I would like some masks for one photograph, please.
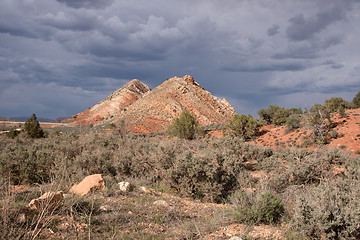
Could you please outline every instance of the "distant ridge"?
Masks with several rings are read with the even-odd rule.
[[[56,122],[56,120],[47,118],[39,117],[37,117],[37,121],[42,122]],[[30,116],[28,117],[12,117],[10,118],[16,121],[20,121],[23,122],[27,121],[30,117]]]
[[[3,117],[0,117],[0,121],[9,121],[13,122],[16,121],[15,119]]]

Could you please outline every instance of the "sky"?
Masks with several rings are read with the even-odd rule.
[[[71,116],[96,104],[132,79],[139,79],[153,89],[167,79],[176,76],[190,75],[203,87],[218,98],[226,98],[239,114],[250,114],[257,117],[256,111],[273,104],[288,108],[308,107],[316,103],[321,103],[332,97],[341,97],[350,102],[360,89],[360,0],[178,0],[0,0],[0,116],[5,117],[29,116],[33,113],[40,117],[53,118]]]

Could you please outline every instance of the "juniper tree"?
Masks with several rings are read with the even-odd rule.
[[[201,134],[204,132],[203,131],[198,122],[195,116],[188,111],[187,110],[183,110],[180,116],[180,117],[174,119],[173,123],[169,125],[168,129],[168,133],[172,136],[175,136],[180,138],[187,139],[189,140],[194,139],[197,134]]]
[[[39,122],[38,122],[35,114],[34,114],[25,122],[24,127],[24,129],[27,135],[32,138],[41,138],[45,136],[44,133],[43,129],[40,126]]]

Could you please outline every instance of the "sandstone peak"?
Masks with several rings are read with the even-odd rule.
[[[165,81],[155,88],[151,90],[139,80],[135,79],[127,83],[121,88],[113,93],[101,102],[93,107],[72,117],[72,123],[86,124],[104,124],[124,122],[126,129],[138,133],[160,132],[166,130],[167,126],[173,121],[174,117],[178,117],[182,111],[186,109],[194,114],[201,125],[222,124],[228,121],[235,113],[231,105],[224,99],[219,99],[203,88],[196,82],[192,76],[186,75],[183,77],[173,77]]]
[[[183,110],[186,109],[194,113],[200,124],[205,125],[225,123],[229,119],[235,114],[234,110],[226,100],[220,100],[204,89],[188,74],[181,78],[174,77],[167,80],[135,102],[127,107],[125,111],[115,117],[109,122],[116,123],[122,119],[127,126],[127,129],[136,132],[147,133],[164,131],[174,118],[180,115]]]
[[[140,98],[146,93],[150,91],[150,88],[139,80],[135,79],[129,82],[111,94],[106,98],[94,106],[69,118],[62,121],[63,122],[79,124],[91,124],[99,122],[104,119],[109,118],[119,113],[120,111]]]

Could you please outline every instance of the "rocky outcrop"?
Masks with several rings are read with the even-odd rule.
[[[47,192],[38,198],[34,199],[33,198],[27,206],[27,208],[30,210],[42,211],[43,210],[50,210],[57,206],[63,199],[64,198],[62,190],[57,192]]]
[[[66,120],[64,122],[83,124],[108,124],[113,123],[120,127],[120,122],[124,122],[126,129],[136,133],[147,133],[164,131],[174,118],[179,116],[184,109],[188,110],[194,114],[201,125],[220,124],[225,123],[236,113],[231,105],[224,99],[219,99],[215,97],[198,84],[192,76],[186,75],[182,78],[176,77],[167,80],[151,91],[146,85],[137,80],[133,80],[93,107]]]
[[[82,112],[75,115],[70,118],[60,121],[64,123],[83,124],[93,124],[114,116],[119,114],[125,107],[131,104],[137,100],[147,92],[151,90],[149,87],[140,81],[136,79],[134,79],[122,87],[94,106]]]
[[[105,188],[105,183],[103,178],[101,174],[95,174],[86,177],[79,183],[74,185],[69,191],[70,192],[77,195],[82,196],[83,196],[89,193],[99,190],[104,190]]]
[[[219,124],[227,122],[235,113],[234,109],[231,106],[225,99],[219,99],[215,97],[210,93],[204,89],[195,81],[193,77],[187,75],[181,78],[175,77],[167,80],[151,91],[146,93],[143,97],[127,107],[125,111],[115,116],[110,122],[115,123],[123,120],[130,131],[143,133],[158,132],[164,131],[174,118],[179,116],[184,109],[186,109],[195,115],[201,125]]]

